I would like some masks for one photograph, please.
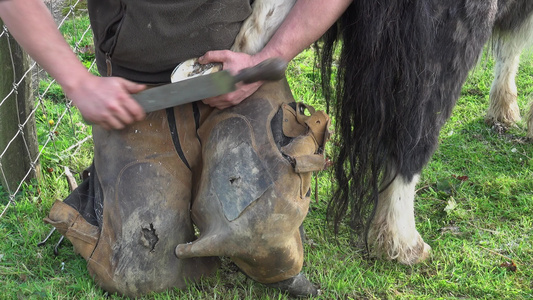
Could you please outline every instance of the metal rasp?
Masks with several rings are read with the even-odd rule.
[[[237,83],[242,82],[247,84],[259,81],[275,81],[284,78],[287,63],[279,58],[270,58],[253,67],[242,69],[238,74],[234,75],[225,70],[180,81],[148,89],[131,95],[147,113],[154,111],[224,94],[234,91]]]

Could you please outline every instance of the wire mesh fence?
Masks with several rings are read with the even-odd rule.
[[[18,199],[32,193],[40,194],[45,190],[49,197],[56,198],[64,197],[68,190],[63,187],[64,176],[72,169],[75,173],[80,172],[90,163],[92,143],[91,128],[85,125],[79,113],[72,105],[70,100],[65,97],[59,85],[22,51],[11,36],[8,28],[4,24],[0,29],[0,187],[0,219],[16,208]],[[56,21],[59,29],[89,72],[97,73],[92,45],[92,34],[86,11],[86,0],[44,0]]]

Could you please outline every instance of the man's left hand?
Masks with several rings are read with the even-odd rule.
[[[254,66],[261,62],[257,57],[242,53],[235,52],[228,50],[218,50],[216,51],[210,51],[198,59],[199,63],[204,64],[218,62],[223,64],[223,69],[226,70],[235,75],[242,69]],[[251,95],[264,83],[261,81],[250,84],[237,83],[237,91],[226,94],[205,99],[202,101],[208,105],[220,109],[224,109],[238,104]]]

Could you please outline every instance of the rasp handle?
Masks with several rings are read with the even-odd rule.
[[[265,60],[253,67],[242,69],[235,77],[235,82],[241,82],[247,84],[259,81],[274,81],[281,80],[285,75],[285,71],[287,67],[287,62],[278,57],[274,57]]]

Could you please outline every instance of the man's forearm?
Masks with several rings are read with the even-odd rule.
[[[298,0],[283,23],[259,55],[265,57],[280,56],[289,61],[310,45],[317,40],[329,29],[348,7],[352,0]]]
[[[42,0],[5,0],[0,2],[0,17],[6,25],[19,44],[24,48],[26,52],[61,84],[64,89],[70,89],[80,83],[81,78],[89,75],[86,69],[80,62],[57,29],[57,26],[47,8],[44,4]]]

